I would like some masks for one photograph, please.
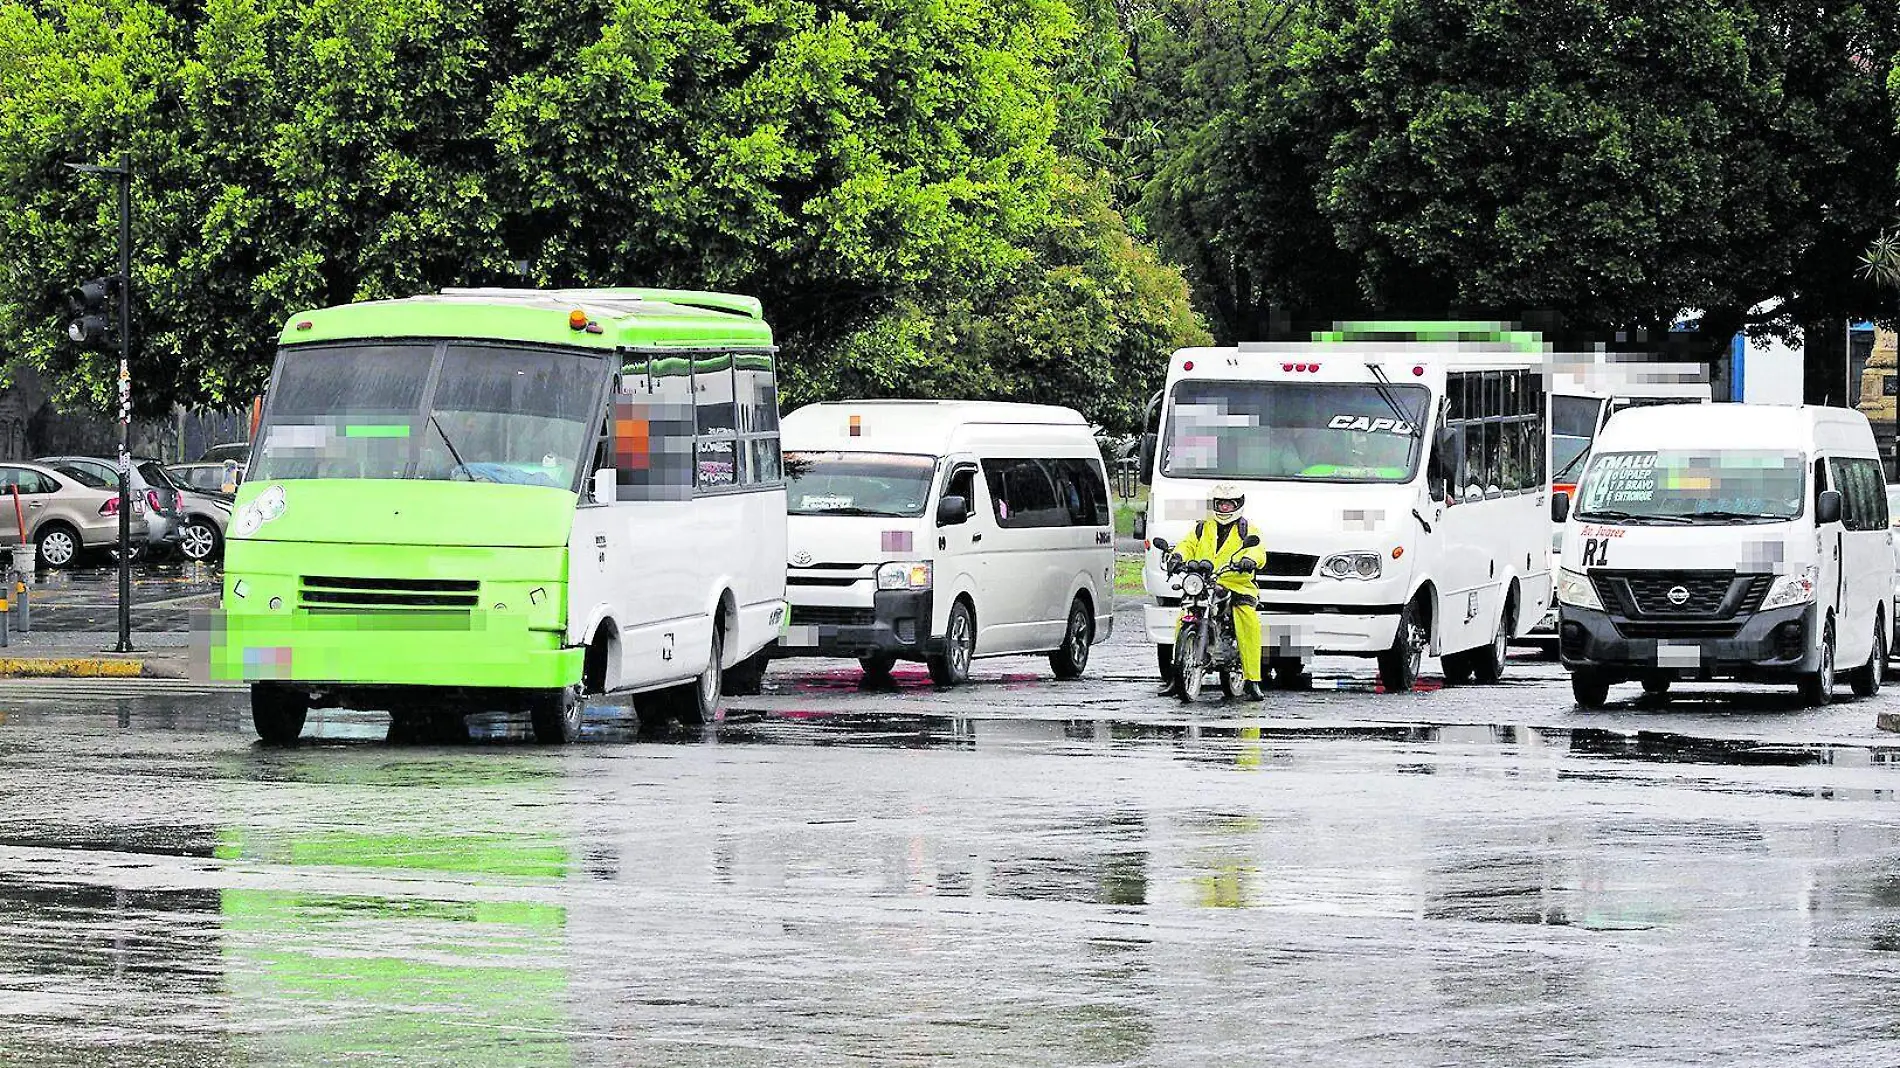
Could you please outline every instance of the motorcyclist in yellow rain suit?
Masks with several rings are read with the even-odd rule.
[[[1265,546],[1243,547],[1250,530],[1241,513],[1246,499],[1236,486],[1223,483],[1215,486],[1210,498],[1211,521],[1198,521],[1191,535],[1174,547],[1174,555],[1182,561],[1207,560],[1218,571],[1241,558],[1250,559],[1257,570],[1265,567]],[[1242,697],[1250,702],[1262,700],[1262,630],[1256,605],[1257,593],[1253,571],[1233,571],[1223,575],[1219,581],[1230,593],[1235,637],[1245,680]],[[1170,679],[1169,692],[1176,682]]]

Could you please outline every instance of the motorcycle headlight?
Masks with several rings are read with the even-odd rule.
[[[898,561],[884,564],[879,569],[877,576],[879,590],[929,589],[932,584],[932,565],[928,562],[910,562]]]
[[[1206,579],[1200,574],[1190,572],[1183,577],[1182,584],[1182,590],[1185,595],[1191,597],[1198,596],[1206,591]]]
[[[1320,573],[1333,579],[1376,579],[1382,575],[1382,556],[1375,552],[1349,552],[1335,554],[1324,559],[1320,565]]]
[[[1586,575],[1571,570],[1560,570],[1558,574],[1556,596],[1559,603],[1573,606],[1601,611],[1604,607],[1594,585]]]
[[[1805,604],[1814,600],[1818,581],[1818,568],[1810,564],[1797,572],[1777,577],[1762,603],[1762,610]]]

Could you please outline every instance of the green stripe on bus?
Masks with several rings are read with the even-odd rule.
[[[396,424],[392,425],[345,425],[344,436],[350,438],[405,438],[411,436],[411,427],[407,424]]]

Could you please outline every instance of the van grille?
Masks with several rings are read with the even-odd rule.
[[[1265,567],[1261,573],[1269,576],[1286,577],[1308,577],[1312,575],[1320,559],[1315,555],[1281,552],[1266,552],[1265,557]]]
[[[1732,571],[1645,570],[1631,571],[1594,572],[1591,579],[1606,607],[1631,617],[1678,620],[1726,620],[1758,610],[1772,581],[1772,574],[1739,574]],[[1670,592],[1679,588],[1685,596],[1681,604],[1671,600]]]
[[[476,580],[451,580],[302,576],[298,606],[309,611],[408,611],[467,612],[477,607],[480,585]]]
[[[793,605],[790,611],[790,625],[813,626],[872,626],[876,620],[875,608]]]

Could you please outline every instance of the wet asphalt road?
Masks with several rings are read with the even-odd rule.
[[[852,670],[819,661],[779,666],[767,696],[739,700],[719,727],[643,741],[615,709],[596,713],[584,743],[558,752],[520,743],[518,726],[486,724],[487,741],[455,748],[388,745],[381,716],[331,713],[296,751],[254,745],[240,692],[159,680],[0,684],[0,1064],[694,1064],[1885,1065],[1900,1063],[1900,821],[1894,820],[1900,739],[1871,728],[1883,698],[1802,712],[1789,692],[1578,712],[1555,665],[1520,660],[1501,687],[1388,696],[1366,692],[1364,664],[1322,662],[1318,689],[1253,706],[1183,708],[1149,696],[1151,660],[1129,620],[1081,684],[1056,685],[1037,661],[985,661],[978,685],[938,694],[911,672],[896,693],[861,693]]]

